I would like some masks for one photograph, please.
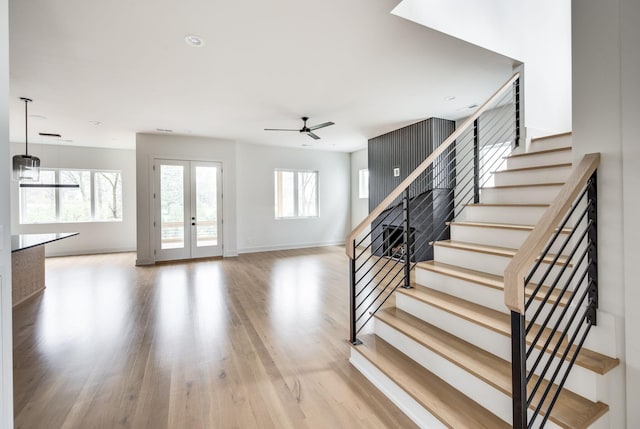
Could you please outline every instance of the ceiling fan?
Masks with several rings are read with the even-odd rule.
[[[327,122],[312,126],[308,127],[307,124],[308,117],[302,117],[303,123],[303,127],[300,129],[273,129],[269,128],[264,131],[296,131],[300,133],[305,134],[310,137],[316,140],[320,139],[320,137],[312,132],[318,129],[334,125],[334,122]]]

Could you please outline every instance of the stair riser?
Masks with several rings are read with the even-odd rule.
[[[375,333],[389,343],[419,364],[430,371],[467,396],[506,422],[511,423],[512,413],[512,403],[511,398],[447,359],[435,353],[396,329],[380,320],[375,320]]]
[[[351,351],[350,363],[357,369],[404,413],[421,428],[446,429],[447,427],[443,424],[416,401],[411,396],[380,370],[365,357],[359,353],[356,349],[352,348]]]
[[[517,249],[521,246],[530,233],[530,230],[516,230],[457,225],[453,224],[451,227],[451,240],[456,241],[489,245]],[[562,235],[552,247],[551,253],[557,253],[566,235]]]
[[[452,248],[441,246],[435,246],[434,259],[438,262],[454,265],[491,274],[503,276],[506,267],[512,258],[501,256]],[[543,284],[550,285],[560,272],[562,267],[556,265],[552,269]],[[542,263],[540,268],[536,272],[532,280],[537,285],[550,264]],[[559,284],[564,285],[569,277],[572,267],[568,267],[563,273]]]
[[[505,360],[511,361],[511,342],[508,336],[501,334],[428,304],[414,299],[404,294],[396,294],[396,307],[456,336]],[[566,388],[593,401],[601,400],[604,402],[608,402],[607,392],[597,390],[600,376],[582,367],[575,365],[570,374],[565,385]],[[535,353],[531,356],[536,358]]]
[[[543,139],[544,140],[532,140],[529,148],[529,152],[533,152],[554,149],[572,146],[572,138],[570,134],[566,135]]]
[[[483,188],[481,191],[481,202],[485,204],[550,204],[558,194],[562,186],[533,186],[522,188]]]
[[[535,225],[540,219],[547,207],[515,207],[493,206],[466,206],[462,213],[457,219],[462,221],[477,222],[500,223],[514,224]]]
[[[570,149],[566,151],[562,151],[547,153],[532,154],[527,156],[521,156],[507,159],[507,169],[535,167],[556,164],[571,163],[573,155]]]
[[[494,180],[495,186],[525,185],[529,184],[550,183],[564,183],[570,175],[571,169],[570,165],[565,167],[559,167],[519,171],[504,171],[494,173]]]
[[[504,294],[503,290],[481,285],[428,270],[420,268],[416,268],[416,283],[430,288],[474,303],[510,315],[510,311],[504,303]],[[539,316],[540,320],[545,320],[552,308],[552,304],[547,304]],[[562,308],[558,308],[550,320],[550,323],[555,324]],[[533,315],[541,303],[541,301],[534,301],[530,310]]]

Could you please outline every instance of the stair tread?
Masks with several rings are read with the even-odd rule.
[[[401,293],[455,315],[473,323],[480,325],[497,333],[509,337],[511,336],[511,323],[509,315],[423,286],[416,286],[412,289],[398,289],[396,293]],[[597,352],[584,348],[578,354],[575,364],[599,374],[604,374],[619,365],[619,359],[609,357]],[[540,349],[551,333],[550,328],[545,328],[535,348]],[[535,324],[527,338],[527,344],[531,344],[534,337],[534,333],[540,330],[540,325]],[[560,333],[556,332],[555,336],[559,337]]]
[[[558,164],[548,164],[540,166],[536,166],[516,168],[506,169],[507,170],[494,171],[493,174],[500,174],[518,172],[534,170],[542,170],[549,169],[562,168],[571,167],[573,163],[560,163]]]
[[[549,204],[509,204],[499,203],[495,204],[479,203],[474,203],[472,204],[466,204],[467,207],[502,207],[520,207],[524,208],[531,207],[549,207]]]
[[[492,189],[497,189],[495,190],[504,189],[520,188],[543,187],[560,187],[564,185],[564,182],[555,182],[553,183],[539,183],[525,184],[509,185],[505,185],[486,187],[482,187],[481,190]],[[507,171],[515,171],[513,170],[504,170]]]
[[[486,383],[505,394],[511,396],[512,392],[511,373],[511,363],[488,352],[439,328],[396,308],[389,308],[376,313],[376,318],[390,326],[444,358],[467,371]],[[608,406],[600,402],[594,402],[563,388],[553,409],[549,419],[564,428],[586,428],[608,410]],[[541,394],[537,394],[529,408],[535,409],[540,400]],[[529,383],[529,391],[534,387],[538,380],[538,376],[533,376]],[[543,380],[538,391],[542,393],[549,383]],[[551,387],[550,394],[555,393],[557,386]]]
[[[423,269],[478,284],[500,290],[504,290],[504,278],[500,276],[456,266],[436,261],[425,261],[417,263],[417,268]],[[544,285],[540,287],[540,291],[536,296],[536,300],[542,300],[546,295],[550,288]],[[528,284],[525,290],[525,295],[528,299],[532,294],[536,286],[535,284]],[[550,302],[553,303],[559,299],[561,291],[555,290],[550,293]],[[560,300],[559,306],[566,306],[571,293],[568,290]]]
[[[455,226],[478,227],[513,230],[528,231],[532,231],[535,227],[532,225],[512,224],[498,223],[478,222],[468,221],[455,221],[448,224]],[[563,228],[562,233],[565,234],[571,232],[571,228]]]
[[[380,338],[373,335],[365,335],[360,338],[364,344],[357,346],[353,346],[355,350],[367,359],[392,380],[433,415],[449,427],[456,428],[510,428],[508,424],[469,398]]]
[[[513,257],[517,253],[518,249],[495,246],[473,243],[463,242],[448,240],[442,240],[434,242],[434,246],[448,247],[455,249],[464,250],[493,255],[507,257]],[[552,263],[556,256],[556,255],[548,253],[543,260],[546,263]],[[564,264],[568,258],[561,254],[557,259],[556,264]],[[570,261],[567,266],[572,267],[573,265]]]
[[[551,149],[540,150],[540,151],[529,152],[514,154],[508,156],[502,157],[505,159],[513,158],[517,158],[535,155],[545,154],[558,152],[571,151],[573,147],[569,146],[568,147],[564,147]]]
[[[533,138],[531,140],[532,143],[539,142],[546,140],[568,136],[572,136],[572,132],[564,132],[566,133],[562,133],[544,136]]]

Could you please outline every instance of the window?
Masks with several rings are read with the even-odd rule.
[[[122,187],[120,171],[106,171],[59,169],[41,169],[39,181],[29,183],[51,184],[55,183],[79,185],[79,188],[20,188],[20,224],[88,222],[103,221],[122,221]]]
[[[275,181],[275,218],[281,218],[312,217],[318,217],[318,171],[313,171],[276,170],[274,173]]]
[[[365,199],[369,197],[369,169],[360,169],[359,172],[359,198],[363,198]]]

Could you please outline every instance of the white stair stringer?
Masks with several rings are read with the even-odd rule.
[[[447,427],[423,407],[391,379],[367,359],[358,352],[357,347],[351,347],[350,363],[356,368],[390,400],[415,423],[421,428],[426,429],[447,429]]]
[[[401,293],[396,295],[396,307],[428,323],[446,331],[457,337],[510,362],[511,358],[511,341],[509,337],[484,327],[429,304],[412,298],[407,295]],[[601,401],[607,404],[608,398],[608,389],[597,389],[604,385],[603,381],[597,379],[602,376],[580,366],[574,365],[564,387],[592,401]],[[528,361],[536,358],[537,354],[532,352],[532,356]],[[550,355],[545,354],[545,361]]]

